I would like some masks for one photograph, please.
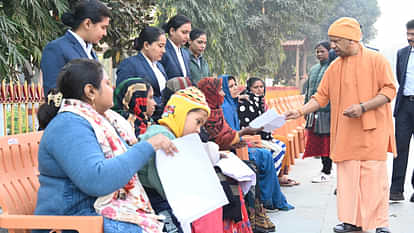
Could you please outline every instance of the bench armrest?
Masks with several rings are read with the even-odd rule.
[[[8,229],[43,229],[66,230],[76,230],[80,233],[103,233],[103,217],[99,216],[51,216],[29,215],[14,215],[2,214],[0,217],[0,227]]]

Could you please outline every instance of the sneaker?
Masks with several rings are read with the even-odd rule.
[[[378,227],[380,228],[376,228],[376,233],[391,233],[391,232],[388,228],[382,227]]]
[[[312,179],[312,183],[325,183],[329,181],[330,179],[330,175],[328,175],[324,173],[321,172],[320,174]]]
[[[406,198],[404,198],[404,194],[401,192],[390,192],[390,198],[389,196],[390,201],[402,201]]]

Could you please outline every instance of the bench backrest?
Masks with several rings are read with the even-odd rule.
[[[0,137],[0,205],[3,211],[4,212],[10,214],[33,214],[37,198],[37,191],[39,187],[38,174],[38,150],[43,131],[36,132],[14,135]]]

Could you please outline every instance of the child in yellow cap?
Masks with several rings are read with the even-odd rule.
[[[146,140],[154,135],[161,134],[166,135],[169,139],[173,139],[193,133],[199,133],[201,127],[209,117],[210,111],[204,95],[200,90],[194,87],[189,87],[187,88],[176,92],[167,103],[158,125],[153,125],[148,128],[145,134],[139,136],[141,140]],[[180,229],[180,225],[172,213],[171,208],[168,203],[155,166],[155,158],[153,157],[147,164],[146,166],[139,171],[139,177],[148,195],[154,209],[157,213],[166,216],[165,224],[167,232],[177,232],[173,230]]]

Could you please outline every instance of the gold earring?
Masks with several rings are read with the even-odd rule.
[[[95,107],[95,103],[94,99],[96,98],[92,97],[91,100],[91,106]]]

